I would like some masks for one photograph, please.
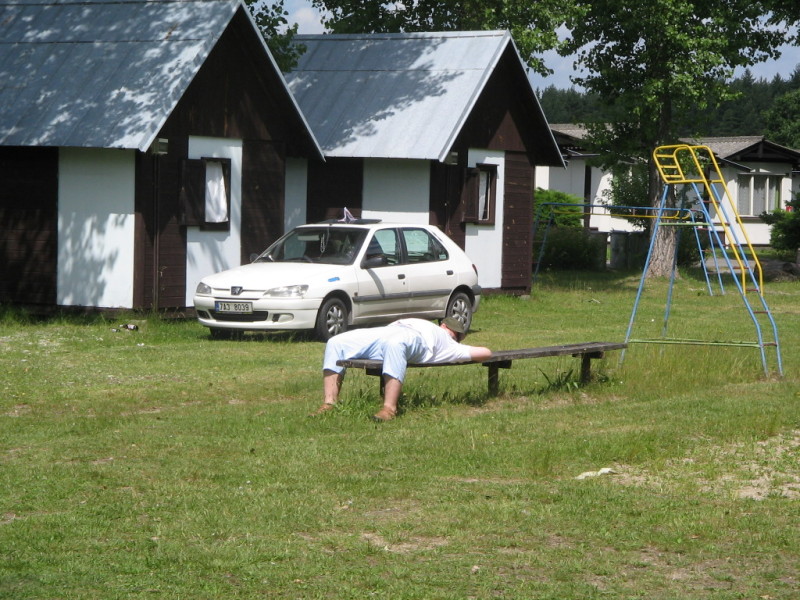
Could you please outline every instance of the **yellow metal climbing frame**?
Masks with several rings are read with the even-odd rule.
[[[660,146],[653,151],[654,162],[665,185],[677,185],[684,184],[700,186],[705,200],[710,201],[727,241],[738,240],[737,233],[731,230],[734,223],[744,240],[753,264],[752,268],[757,282],[757,292],[763,295],[763,274],[761,265],[725,182],[714,154],[709,147],[703,145],[691,146],[687,144]],[[747,291],[746,280],[749,267],[748,260],[740,250],[740,243],[729,243],[732,254],[739,268],[742,280],[742,288]],[[725,201],[726,207],[720,206]]]
[[[634,304],[625,339],[626,343],[696,344],[753,347],[758,348],[766,375],[770,372],[765,348],[774,348],[778,375],[783,375],[782,361],[777,326],[764,296],[762,268],[726,185],[713,152],[706,146],[681,145],[659,146],[653,153],[654,162],[664,183],[664,187],[651,237],[650,247]],[[756,341],[734,342],[671,339],[666,336],[677,265],[677,253],[673,258],[673,262],[661,338],[657,339],[632,339],[632,332],[658,230],[661,225],[688,225],[696,228],[701,226],[708,229],[710,249],[716,264],[717,250],[721,253],[730,271],[755,330]],[[691,218],[686,224],[663,219],[666,208],[670,195],[677,192],[676,188],[686,185],[699,204],[703,217],[702,221]],[[747,297],[747,291],[757,291],[758,305],[754,306]],[[741,271],[742,281],[735,275],[735,264]],[[747,290],[748,282],[757,289]],[[724,244],[720,238],[720,233],[724,234]],[[700,240],[696,237],[699,249]]]

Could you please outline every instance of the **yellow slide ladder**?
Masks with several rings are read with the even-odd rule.
[[[707,145],[691,146],[684,144],[657,147],[653,154],[654,162],[665,185],[684,185],[702,186],[700,190],[704,198],[710,201],[724,233],[724,238],[728,243],[741,275],[743,290],[749,291],[746,286],[748,270],[751,266],[743,252],[736,233],[732,229],[732,219],[743,238],[751,258],[754,271],[753,281],[757,282],[757,290],[759,294],[763,294],[763,272],[762,267],[725,182],[714,154]]]

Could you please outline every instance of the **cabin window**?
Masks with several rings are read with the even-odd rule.
[[[497,165],[480,163],[468,170],[466,185],[466,197],[464,222],[493,225],[495,221],[497,174]]]
[[[764,212],[770,212],[781,206],[781,189],[782,177],[777,175],[747,174],[740,174],[738,178],[738,197],[737,208],[740,216],[757,216]]]
[[[230,226],[231,178],[231,159],[205,158],[183,160],[182,166],[180,199],[182,215],[181,224],[188,226],[195,226],[207,230],[228,230]]]

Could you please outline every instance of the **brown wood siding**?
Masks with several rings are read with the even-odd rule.
[[[513,52],[513,47],[509,47],[495,69],[457,140],[454,149],[463,151],[467,148],[486,148],[492,150],[524,152],[531,156],[533,164],[556,164],[559,159],[558,150],[553,142],[549,126],[530,87],[525,74]]]
[[[340,159],[332,158],[323,163],[319,161],[310,161],[308,168],[307,209],[307,222],[316,222],[331,218],[341,218],[342,214],[341,209],[346,206],[355,217],[360,217],[363,204],[363,159]]]
[[[521,131],[533,127],[530,117],[520,97],[519,83],[508,61],[501,61],[493,73],[460,134],[456,143],[459,148],[484,148],[503,151],[526,151],[526,141],[532,143],[530,139],[524,140]]]
[[[448,165],[433,161],[431,165],[429,222],[437,226],[463,249],[465,248],[465,225],[462,221],[464,211],[461,199],[464,169],[457,165]]]
[[[521,293],[530,291],[531,271],[531,236],[534,177],[534,165],[542,159],[551,160],[552,144],[548,125],[540,111],[532,110],[536,105],[523,71],[509,48],[492,75],[453,147],[464,157],[469,148],[484,148],[495,151],[504,151],[506,157],[504,191],[503,248],[501,271],[501,288],[506,291]],[[460,216],[454,214],[454,220],[460,220]],[[450,228],[457,229],[454,222]]]
[[[533,217],[532,210],[534,183],[534,167],[526,153],[507,152],[505,159],[504,210],[503,227],[503,258],[501,276],[501,287],[505,290],[529,292],[531,283],[532,263],[531,233]]]
[[[250,262],[250,254],[261,252],[283,233],[285,186],[285,158],[283,145],[257,140],[245,140],[243,150],[241,248],[241,263]]]
[[[1,147],[0,152],[0,175],[4,184],[0,187],[0,302],[39,305],[55,305],[57,297],[57,256],[58,150],[53,148],[33,148]]]
[[[134,255],[133,308],[145,308],[151,306],[148,299],[152,299],[152,276],[148,277],[152,272],[152,230],[148,225],[152,223],[153,204],[152,199],[154,194],[155,168],[154,164],[156,159],[155,155],[137,152],[135,166],[136,177],[135,192]]]
[[[135,307],[160,309],[179,308],[185,304],[186,250],[186,229],[180,225],[180,215],[178,199],[180,180],[180,161],[188,155],[188,138],[173,137],[169,141],[169,152],[165,155],[140,154],[137,158],[136,211],[142,217],[136,221],[134,295]]]
[[[305,151],[297,154],[298,146],[305,147],[308,135],[288,95],[281,77],[260,49],[261,42],[246,22],[247,16],[237,13],[171,115],[159,136],[191,135],[238,139],[279,140],[287,144],[287,152],[291,155],[306,156]]]
[[[281,234],[283,227],[285,153],[296,151],[302,153],[307,150],[307,133],[299,129],[302,125],[284,93],[283,82],[259,47],[261,43],[241,13],[238,12],[157,136],[168,140],[168,154],[155,158],[149,155],[139,158],[137,173],[137,209],[142,216],[135,239],[145,247],[137,247],[134,297],[138,307],[184,308],[186,292],[186,227],[180,224],[180,212],[181,162],[188,157],[188,140],[191,135],[243,140],[241,258],[247,259],[250,253],[263,250],[267,243]]]

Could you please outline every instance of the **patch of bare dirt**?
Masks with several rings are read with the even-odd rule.
[[[396,543],[390,543],[384,538],[378,534],[374,533],[363,533],[361,537],[372,545],[391,553],[406,554],[430,550],[447,545],[448,541],[444,538],[438,537],[432,537],[412,536],[408,540]]]
[[[731,495],[736,498],[761,501],[771,497],[779,497],[793,500],[800,499],[800,430],[795,430],[768,439],[748,444],[741,443],[728,446],[699,450],[704,456],[691,456],[668,464],[657,474],[646,470],[625,465],[614,465],[613,480],[623,485],[645,486],[655,489],[668,489],[676,479],[685,481],[692,478],[699,489],[705,492],[720,495]],[[720,465],[729,465],[722,474],[712,478],[702,477],[693,466],[701,461],[706,462],[713,461]]]

